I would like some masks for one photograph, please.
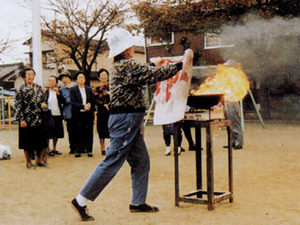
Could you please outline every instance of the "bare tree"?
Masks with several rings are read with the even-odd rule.
[[[124,16],[127,9],[127,1],[99,0],[49,0],[49,5],[48,7],[56,13],[56,19],[52,21],[47,21],[46,17],[42,17],[45,27],[44,31],[57,42],[66,46],[60,56],[60,60],[67,58],[69,58],[74,61],[78,68],[86,74],[88,84],[93,64],[95,63],[98,55],[103,54],[107,47],[105,34],[114,27],[123,24],[125,18]]]
[[[1,59],[1,55],[11,50],[11,45],[12,41],[9,37],[9,36],[5,37],[0,37],[0,61]]]

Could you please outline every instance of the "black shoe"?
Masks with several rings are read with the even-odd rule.
[[[53,150],[45,153],[49,156],[54,156],[55,154],[55,152]]]
[[[80,153],[76,153],[75,157],[77,158],[82,156],[81,155]]]
[[[234,148],[235,150],[239,150],[243,148],[243,146],[235,146]]]
[[[190,145],[189,147],[189,151],[195,151],[196,150],[196,146],[194,145]]]
[[[87,206],[85,206],[81,207],[78,203],[76,199],[77,198],[74,198],[71,203],[71,205],[76,212],[77,212],[80,217],[82,221],[90,221],[94,220],[94,217],[89,215],[88,212]]]
[[[58,151],[54,150],[51,151],[53,151],[55,155],[62,155],[62,153]]]
[[[140,205],[130,205],[130,212],[158,212],[159,210],[159,208],[154,206],[151,206],[146,204],[142,204]]]
[[[185,149],[181,147],[181,152],[185,152]]]
[[[93,157],[93,154],[92,153],[88,153],[88,157]]]
[[[47,163],[38,163],[37,166],[40,167],[48,167]]]
[[[102,156],[103,155],[106,155],[106,151],[104,150],[105,151],[101,151]]]

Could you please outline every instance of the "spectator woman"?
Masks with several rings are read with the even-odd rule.
[[[42,127],[41,114],[42,110],[47,108],[47,101],[46,96],[41,86],[35,83],[34,84],[35,72],[32,68],[25,68],[22,74],[22,77],[25,82],[17,91],[15,101],[16,117],[19,122],[19,149],[23,149],[25,157],[26,163],[26,167],[29,169],[34,169],[37,167],[31,163],[31,158],[34,158],[35,152],[38,156],[37,166],[42,167],[48,167],[44,160],[44,155],[45,153],[43,149],[47,147],[47,139],[43,136]]]
[[[53,119],[54,125],[53,129],[50,130],[48,138],[48,144],[49,144],[51,138],[53,143],[53,148],[49,153],[50,156],[59,155],[63,154],[61,152],[57,151],[56,147],[59,138],[63,138],[64,136],[63,121],[63,109],[62,109],[64,101],[64,98],[60,91],[57,87],[58,82],[58,78],[55,76],[50,76],[48,80],[48,82],[49,88],[44,92],[46,92],[48,107],[51,111],[51,112]]]
[[[75,157],[81,157],[81,153],[87,153],[89,157],[93,157],[92,150],[93,152],[93,134],[94,108],[94,95],[91,87],[85,84],[86,80],[85,76],[83,72],[80,71],[76,73],[75,78],[78,86],[73,86],[70,90],[70,97],[72,108],[72,118],[74,118],[77,125],[76,130],[77,134],[78,146],[77,150]]]
[[[109,89],[108,78],[109,74],[107,70],[103,69],[100,69],[97,74],[100,82],[93,90],[95,95],[95,102],[97,106],[97,130],[100,142],[101,150],[102,155],[105,155],[105,138],[109,138],[108,126],[109,112],[109,104],[110,100]]]
[[[71,107],[72,109],[70,98],[70,88],[78,84],[74,82],[72,82],[72,77],[69,71],[65,70],[64,71],[63,70],[58,78],[58,79],[62,81],[65,84],[60,88],[62,95],[63,95],[65,100],[64,103],[63,108],[63,112],[64,120],[66,121],[66,125],[69,139],[69,146],[70,150],[69,154],[75,154],[78,146],[77,145],[76,128],[76,124],[74,119],[72,116]]]

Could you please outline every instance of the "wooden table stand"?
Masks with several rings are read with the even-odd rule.
[[[225,200],[229,199],[230,203],[234,202],[233,201],[233,188],[232,165],[232,125],[231,121],[223,120],[202,121],[192,120],[182,120],[175,123],[174,141],[175,177],[175,202],[176,206],[179,206],[179,202],[184,202],[202,204],[207,204],[209,211],[213,210],[215,204]],[[195,127],[196,145],[196,180],[197,190],[191,192],[182,196],[179,195],[179,175],[178,144],[178,140],[179,130],[182,126]],[[214,187],[213,144],[212,132],[216,129],[221,128],[227,128],[228,144],[228,169],[229,191],[225,192],[214,192]],[[206,191],[202,189],[202,162],[201,139],[201,128],[206,128],[206,169],[207,189]],[[207,199],[203,199],[203,195],[207,195]]]

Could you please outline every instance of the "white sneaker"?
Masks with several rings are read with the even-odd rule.
[[[167,146],[166,148],[165,155],[167,156],[171,154],[171,151],[170,146]]]
[[[180,155],[181,151],[181,147],[178,147],[178,155]]]

